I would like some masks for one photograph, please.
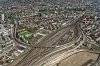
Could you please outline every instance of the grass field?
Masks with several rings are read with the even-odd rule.
[[[30,29],[26,29],[24,30],[23,30],[19,32],[18,31],[18,35],[24,36],[24,37],[28,42],[30,45],[32,42],[33,35],[37,32],[34,30]]]

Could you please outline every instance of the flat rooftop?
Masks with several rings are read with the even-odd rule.
[[[94,60],[95,61],[98,57],[99,55],[94,53],[86,52],[81,52],[77,53],[69,57],[64,59],[59,63],[58,62],[58,66],[82,66],[83,65],[90,60]]]

